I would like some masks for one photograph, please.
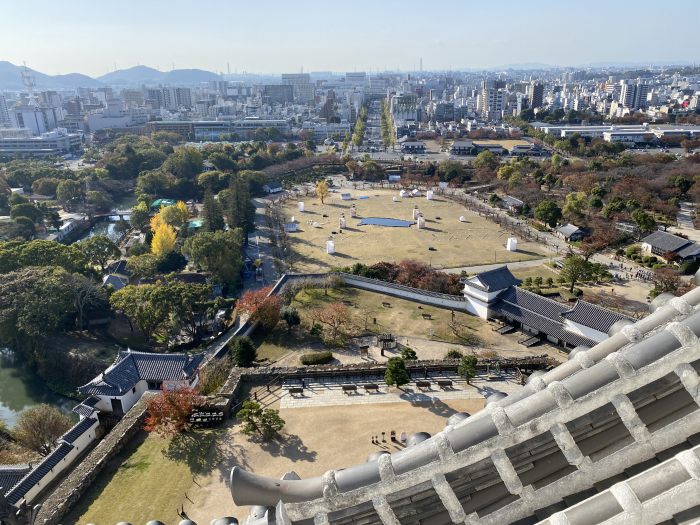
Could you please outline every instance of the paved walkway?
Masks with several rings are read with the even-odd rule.
[[[520,384],[511,373],[503,374],[501,380],[489,380],[484,376],[476,376],[469,386],[464,379],[454,374],[429,374],[428,379],[431,383],[430,388],[418,389],[414,380],[401,390],[387,386],[381,377],[362,380],[346,380],[342,378],[333,378],[305,379],[304,384],[304,394],[285,394],[280,403],[282,409],[334,406],[359,405],[379,403],[399,403],[403,402],[427,404],[437,404],[445,400],[470,399],[482,399],[493,391],[512,393],[522,388]],[[438,378],[452,380],[452,386],[444,389],[435,384]],[[371,381],[379,386],[378,391],[366,392],[363,385]],[[340,385],[357,385],[356,393],[345,393]]]
[[[540,266],[545,263],[561,259],[561,257],[546,257],[548,258],[543,258],[525,261],[505,263],[501,263],[482,265],[471,266],[451,268],[446,268],[442,270],[446,273],[458,274],[464,271],[469,274],[484,272],[501,267],[505,264],[510,270],[535,267]]]
[[[677,227],[670,227],[668,232],[675,233],[680,233],[685,235],[692,241],[700,242],[700,231],[695,228],[693,220],[693,214],[695,210],[695,205],[691,202],[682,202],[680,205],[680,209],[677,215]]]
[[[246,250],[248,256],[254,260],[259,258],[262,262],[263,276],[263,282],[258,282],[253,279],[245,283],[245,288],[253,288],[265,286],[272,284],[280,277],[275,266],[270,238],[271,232],[267,225],[265,214],[265,209],[268,202],[265,198],[256,198],[251,200],[256,207],[255,224],[255,231],[249,235],[249,243]]]

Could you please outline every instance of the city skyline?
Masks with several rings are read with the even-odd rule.
[[[95,9],[82,0],[69,12],[42,0],[33,3],[32,24],[28,27],[26,9],[16,3],[3,7],[4,30],[0,35],[1,59],[50,74],[83,73],[94,77],[142,64],[161,70],[196,68],[217,72],[269,74],[296,71],[404,71],[419,70],[445,70],[493,69],[510,65],[566,67],[616,63],[647,65],[651,63],[693,63],[694,21],[700,13],[700,4],[688,1],[676,3],[679,7],[668,16],[674,17],[672,39],[661,30],[654,33],[654,44],[640,51],[640,41],[646,36],[630,16],[628,4],[599,2],[566,6],[566,21],[561,23],[561,12],[542,1],[531,2],[523,14],[515,1],[504,1],[500,10],[515,16],[498,16],[498,24],[473,22],[491,20],[496,14],[489,5],[475,2],[447,2],[438,10],[429,10],[415,2],[388,2],[377,5],[361,0],[347,13],[315,1],[299,6],[273,1],[252,5],[232,5],[214,0],[200,4],[197,17],[189,13],[192,5],[179,0],[166,4],[154,1],[144,5],[128,0],[115,7]],[[652,16],[656,7],[652,2],[635,2],[637,17]],[[441,30],[426,31],[425,17],[439,17]],[[452,11],[458,16],[444,17],[445,11]]]

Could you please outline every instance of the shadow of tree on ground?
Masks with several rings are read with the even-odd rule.
[[[281,456],[289,459],[294,462],[301,461],[305,461],[312,462],[316,461],[317,456],[317,452],[309,449],[298,435],[294,434],[282,433],[277,438],[263,443],[258,437],[251,438],[251,441],[255,441],[259,442],[262,449],[273,456]]]
[[[210,473],[214,467],[223,461],[224,457],[223,450],[217,438],[221,435],[221,431],[213,430],[195,431],[181,433],[174,436],[162,451],[165,457],[173,461],[187,464],[193,475],[202,475]]]

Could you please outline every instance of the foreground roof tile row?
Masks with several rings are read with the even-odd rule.
[[[276,507],[276,523],[307,525],[314,523],[352,524],[534,523],[551,517],[553,523],[598,523],[594,520],[576,521],[573,516],[556,514],[592,495],[609,491],[616,499],[627,502],[618,483],[700,443],[700,341],[700,288],[668,301],[645,319],[623,328],[589,350],[577,352],[570,361],[540,376],[533,376],[525,387],[504,399],[488,404],[486,409],[415,446],[354,467],[328,472],[318,478],[274,480],[233,469],[230,488],[235,503]],[[692,509],[694,498],[679,498],[672,515]],[[690,478],[695,479],[694,463],[684,455]],[[624,512],[637,508],[621,505]],[[651,483],[661,490],[666,485]],[[648,471],[655,478],[657,470]]]

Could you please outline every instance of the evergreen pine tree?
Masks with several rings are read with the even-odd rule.
[[[207,192],[204,197],[203,212],[202,216],[203,220],[203,225],[202,227],[204,231],[215,231],[224,229],[225,224],[220,203],[216,200],[211,192]]]

